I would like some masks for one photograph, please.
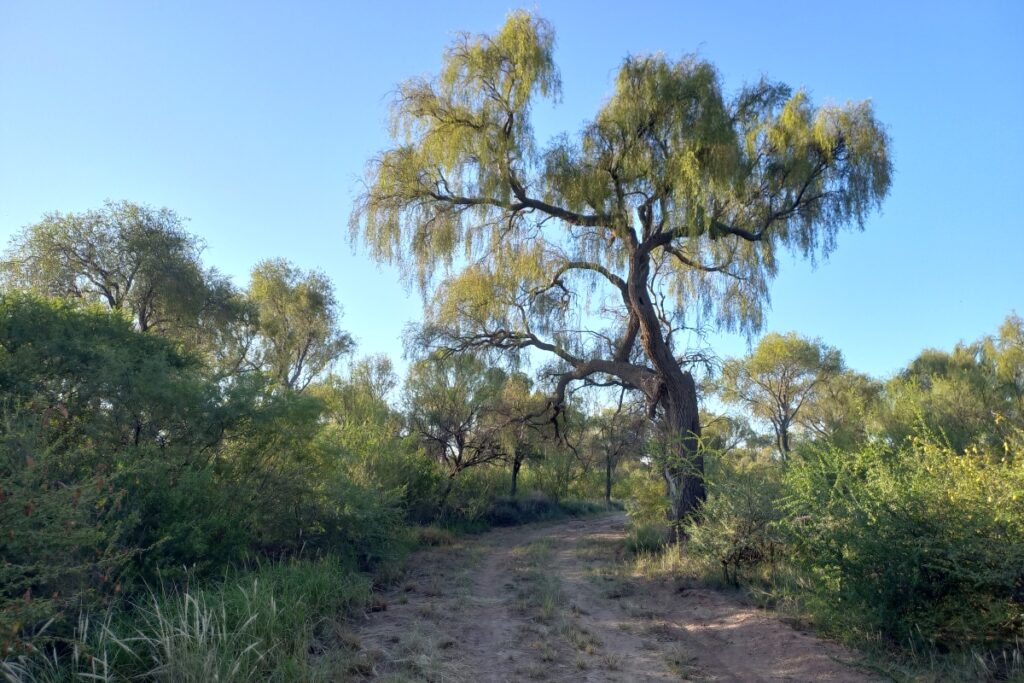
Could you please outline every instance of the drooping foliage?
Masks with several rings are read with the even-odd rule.
[[[694,508],[702,498],[696,387],[677,332],[706,321],[730,329],[757,330],[780,248],[811,257],[831,251],[842,226],[860,225],[888,192],[890,177],[887,136],[867,103],[815,108],[805,93],[763,80],[727,98],[715,67],[696,58],[630,57],[621,65],[612,95],[578,136],[560,136],[543,147],[534,139],[530,117],[536,98],[558,98],[560,81],[553,59],[554,33],[548,22],[520,10],[492,35],[461,35],[448,50],[440,74],[401,83],[393,107],[393,146],[369,163],[368,187],[351,219],[352,235],[362,237],[376,259],[400,264],[430,297],[424,337],[436,346],[458,351],[484,348],[519,355],[525,348],[549,352],[556,362],[551,404],[556,412],[563,406],[567,387],[574,382],[613,382],[640,393],[659,420],[673,453],[664,469],[677,518]]]

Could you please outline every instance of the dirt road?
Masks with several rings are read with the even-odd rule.
[[[379,610],[368,615],[348,638],[357,664],[352,667],[352,680],[425,681],[707,681],[824,681],[856,683],[877,680],[845,663],[854,657],[838,646],[820,641],[728,596],[708,589],[681,589],[673,582],[634,575],[624,557],[625,518],[621,515],[606,515],[561,523],[497,530],[455,546],[437,548],[417,554],[407,580],[384,596]]]

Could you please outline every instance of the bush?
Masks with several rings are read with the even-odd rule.
[[[496,501],[501,499],[501,494],[507,491],[507,474],[502,468],[489,466],[480,466],[464,470],[453,480],[446,481],[442,488],[452,486],[437,516],[445,522],[458,524],[469,523],[488,523],[486,518]]]
[[[589,515],[608,509],[603,504],[587,501],[572,500],[564,501],[556,501],[539,492],[534,492],[517,498],[502,497],[495,500],[484,518],[489,525],[498,527],[524,524],[561,518],[568,516],[573,517]]]
[[[414,523],[429,523],[439,517],[438,502],[444,479],[437,462],[429,458],[409,440],[396,440],[381,450],[370,453],[352,453],[345,461],[346,472],[351,480],[364,486],[392,492],[399,497],[399,504],[404,511],[406,519]]]
[[[0,407],[0,530],[0,637],[0,656],[21,647],[48,624],[54,633],[65,628],[69,617],[72,621],[80,608],[95,608],[119,589],[121,578],[132,557],[133,552],[118,545],[121,532],[114,509],[121,502],[108,477],[99,471],[89,477],[65,478],[67,459],[91,459],[95,454],[87,447],[62,451],[47,444],[46,431],[35,414]]]
[[[485,519],[489,525],[498,527],[518,525],[557,517],[564,514],[556,501],[540,493],[534,493],[522,497],[512,498],[505,497],[496,499],[491,508],[485,515]]]
[[[624,468],[624,474],[614,486],[614,495],[616,499],[623,500],[631,527],[636,528],[644,526],[665,526],[669,509],[665,491],[665,484],[658,474],[649,467],[641,465],[634,465],[629,468]]]
[[[324,438],[326,398],[281,390],[257,372],[223,383],[208,375],[198,360],[178,352],[169,341],[136,331],[119,314],[25,295],[0,295],[0,384],[8,391],[0,408],[0,592],[0,653],[23,645],[44,630],[48,638],[68,637],[78,610],[94,610],[118,595],[131,594],[149,581],[214,578],[247,557],[339,554],[383,578],[393,575],[408,546],[401,489],[382,488],[372,476],[357,480],[358,468],[348,467],[335,439]]]
[[[1002,454],[972,450],[961,456],[945,446],[918,439],[900,450],[878,445],[853,453],[819,449],[794,462],[784,481],[788,536],[808,580],[812,607],[825,623],[868,637],[878,634],[894,643],[926,641],[943,649],[978,648],[987,650],[1020,638],[1024,624],[1024,448],[1008,444]]]
[[[774,503],[779,491],[778,463],[753,464],[743,467],[709,458],[708,497],[697,516],[684,527],[688,539],[687,552],[705,558],[722,568],[724,581],[738,586],[740,570],[768,563],[774,563],[781,539],[777,526],[781,516]]]

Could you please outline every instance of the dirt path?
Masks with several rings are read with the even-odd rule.
[[[460,545],[418,553],[406,582],[384,596],[379,610],[368,615],[348,638],[358,664],[352,668],[352,680],[429,681],[683,681],[824,681],[856,683],[878,680],[843,663],[853,658],[840,647],[816,639],[717,592],[704,589],[679,590],[672,582],[649,580],[632,574],[622,559],[625,521],[623,515],[608,515],[567,522],[494,531]]]

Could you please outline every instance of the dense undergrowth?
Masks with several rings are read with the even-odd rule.
[[[742,414],[714,420],[705,432],[707,499],[698,515],[675,530],[681,543],[671,545],[657,520],[666,511],[650,481],[631,475],[620,483],[632,497],[630,544],[640,570],[728,588],[739,588],[758,603],[775,608],[867,653],[871,665],[900,680],[1024,680],[1024,320],[1010,315],[996,334],[947,352],[927,349],[903,371],[883,383],[836,366],[826,370],[806,361],[814,344],[795,335],[771,337],[743,360],[727,362],[748,384],[733,383],[723,395],[736,397],[774,430],[768,439],[747,428]]]
[[[786,463],[775,460],[752,462],[722,456],[710,468],[710,495],[700,517],[685,526],[686,542],[667,546],[643,520],[634,524],[630,539],[640,572],[686,577],[723,588],[739,588],[760,604],[779,609],[869,653],[872,665],[900,680],[1024,680],[1024,439],[1019,431],[997,451],[975,446],[961,453],[933,437],[916,437],[897,447],[875,443],[850,452],[827,446],[804,447]]]
[[[402,427],[401,416],[356,377],[328,379],[301,393],[283,388],[262,373],[217,378],[201,360],[161,336],[143,334],[114,312],[20,294],[0,298],[0,482],[0,673],[10,680],[333,680],[345,666],[338,643],[345,617],[372,608],[372,588],[395,581],[411,548],[450,533],[590,513],[601,506],[571,501],[586,491],[580,477],[564,477],[565,461],[553,456],[523,468],[517,498],[508,497],[509,474],[501,462],[467,471],[453,481]],[[596,474],[589,489],[598,497],[600,481]]]
[[[429,449],[430,434],[416,429],[385,398],[382,364],[357,366],[346,376],[327,375],[298,392],[259,371],[222,375],[202,356],[169,338],[140,332],[118,312],[18,292],[0,296],[0,637],[0,671],[8,680],[316,681],[348,676],[345,618],[374,608],[373,589],[396,581],[413,547],[449,543],[457,533],[596,512],[611,476],[632,522],[628,542],[639,568],[736,588],[867,652],[884,672],[907,680],[1022,679],[1024,631],[1024,325],[1012,318],[996,339],[945,355],[930,351],[882,389],[851,383],[858,397],[815,406],[833,430],[796,439],[792,450],[776,452],[753,432],[705,432],[707,500],[696,518],[667,531],[664,484],[634,421],[604,430],[626,415],[621,405],[575,433],[576,444],[544,440],[539,434],[509,430],[503,410],[535,400],[520,378],[506,376],[478,396],[491,401],[492,416],[458,438],[479,439],[458,456]]]

